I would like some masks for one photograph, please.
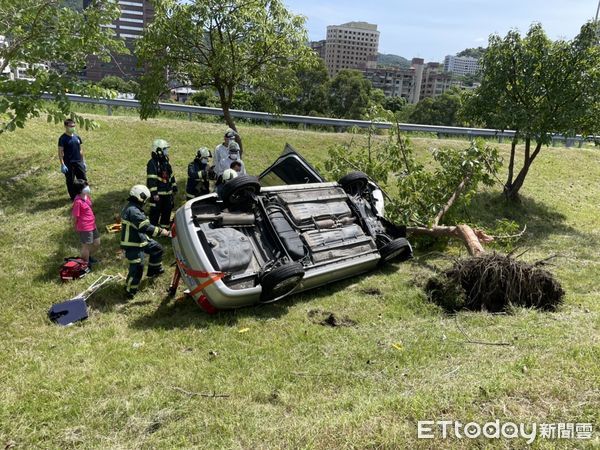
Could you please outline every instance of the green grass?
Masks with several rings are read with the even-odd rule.
[[[553,269],[567,292],[565,305],[555,314],[518,309],[512,316],[469,312],[450,317],[425,299],[420,284],[431,274],[426,264],[447,265],[447,259],[421,254],[415,260],[294,296],[276,304],[207,316],[193,304],[166,302],[167,276],[143,287],[137,299],[126,304],[119,286],[101,292],[90,300],[90,319],[67,329],[54,326],[45,318],[48,307],[85,289],[94,276],[68,284],[58,283],[57,271],[63,257],[78,253],[78,241],[69,224],[70,206],[56,157],[56,141],[62,129],[34,120],[23,130],[0,136],[0,264],[0,444],[15,443],[15,448],[405,448],[526,447],[525,441],[417,440],[417,420],[504,421],[532,423],[593,422],[597,446],[600,414],[599,251],[600,153],[589,149],[545,149],[536,161],[525,186],[523,204],[511,207],[499,199],[499,188],[478,194],[469,213],[472,222],[492,227],[500,217],[528,226],[526,237],[519,244],[530,262],[558,253]],[[215,147],[223,134],[223,125],[162,119],[141,122],[133,117],[98,117],[100,129],[83,133],[96,215],[102,229],[122,207],[130,185],[144,181],[151,140],[160,136],[172,143],[172,160],[181,186],[185,183],[185,166],[199,146]],[[350,141],[350,135],[242,126],[247,167],[252,174],[262,171],[289,141],[311,161],[323,162],[328,144]],[[117,236],[102,233],[101,268],[108,273],[126,272],[126,262],[119,257]],[[311,321],[310,310],[331,311],[358,322],[354,327],[328,328]],[[537,439],[535,448],[584,447],[584,441]],[[433,145],[465,146],[465,141],[412,139],[420,153]],[[511,343],[507,346],[467,344],[463,330],[474,340]],[[459,245],[447,248],[448,254],[465,254]],[[214,393],[228,396],[212,398],[187,393]],[[18,182],[10,179],[33,169]],[[167,263],[174,261],[169,249],[165,257]]]

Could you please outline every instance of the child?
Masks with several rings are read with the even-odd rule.
[[[91,267],[92,263],[97,261],[90,256],[98,249],[100,242],[100,238],[99,233],[96,227],[95,218],[92,208],[92,202],[90,196],[91,191],[88,183],[84,180],[75,180],[74,183],[75,192],[77,193],[73,202],[72,213],[73,221],[76,232],[79,234],[81,245],[81,258],[88,262],[88,267]]]

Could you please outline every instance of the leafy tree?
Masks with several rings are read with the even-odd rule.
[[[409,140],[400,135],[398,117],[394,114],[390,118],[395,125],[385,142],[372,140],[375,127],[369,127],[366,143],[360,146],[358,139],[353,139],[351,144],[334,146],[329,149],[329,157],[325,163],[325,171],[331,179],[338,179],[349,172],[359,170],[364,172],[390,193],[386,205],[386,215],[392,219],[408,225],[411,233],[417,235],[460,238],[465,242],[471,254],[478,254],[483,251],[480,240],[487,243],[490,238],[482,232],[473,230],[465,225],[441,225],[451,207],[459,203],[467,206],[471,198],[481,184],[492,186],[501,163],[497,149],[486,145],[483,140],[479,140],[460,150],[452,149],[433,149],[431,155],[436,164],[426,165],[419,162],[415,156]]]
[[[99,86],[108,89],[113,90],[120,93],[132,93],[137,94],[139,89],[139,85],[136,81],[132,80],[127,81],[117,76],[105,76],[98,84]]]
[[[286,113],[304,115],[325,115],[328,111],[328,97],[329,79],[327,70],[322,59],[318,58],[317,62],[313,66],[302,68],[296,73],[297,78],[299,82],[299,94],[289,99],[285,98],[280,100],[280,109]]]
[[[328,102],[330,111],[334,117],[353,119],[363,119],[367,114],[370,107],[375,104],[383,100],[382,92],[373,88],[372,84],[369,80],[365,79],[361,72],[354,70],[345,69],[340,71],[332,81],[331,81],[328,94]]]
[[[543,147],[551,143],[551,133],[561,133],[568,136],[598,132],[600,124],[600,48],[597,44],[597,27],[591,22],[582,27],[580,32],[572,41],[560,40],[553,42],[548,38],[539,24],[533,24],[524,38],[516,31],[511,31],[503,38],[497,35],[490,36],[488,48],[483,58],[483,74],[482,83],[465,102],[464,116],[483,126],[517,131],[512,141],[507,180],[504,187],[504,193],[508,199],[516,199],[533,162]],[[519,164],[517,157],[517,147],[520,141],[524,142],[524,154]]]
[[[6,69],[24,65],[28,67],[28,80],[6,78],[0,84],[0,133],[22,127],[29,118],[45,113],[50,121],[60,122],[69,114],[82,126],[91,126],[92,122],[73,113],[66,93],[73,92],[95,97],[107,96],[106,90],[80,81],[79,74],[84,69],[89,55],[95,55],[105,60],[109,59],[111,53],[127,52],[123,42],[114,38],[114,31],[103,26],[111,23],[119,14],[118,6],[110,0],[95,0],[86,9],[79,11],[64,6],[62,0],[0,0],[0,29],[7,39],[6,46],[0,46],[0,74]],[[46,93],[53,95],[56,101],[49,104],[41,98]]]
[[[418,102],[410,115],[409,122],[414,123],[434,125],[461,126],[462,124],[458,114],[462,101],[462,94],[460,90],[455,89],[444,92],[441,96],[433,97],[428,97]]]
[[[405,98],[398,96],[388,97],[383,100],[382,106],[387,110],[393,112],[398,112],[402,110],[407,104],[407,100]]]
[[[485,53],[487,49],[483,47],[479,46],[480,47],[472,48],[467,48],[456,54],[456,56],[461,57],[470,57],[478,59],[482,58]]]
[[[259,91],[291,97],[296,94],[298,85],[295,74],[299,67],[310,66],[317,58],[313,51],[305,44],[307,40],[303,17],[294,15],[287,10],[281,0],[195,0],[183,3],[175,0],[156,0],[155,5],[155,18],[138,44],[138,53],[147,70],[141,81],[141,117],[146,118],[157,114],[159,98],[168,90],[169,81],[186,82],[197,88],[210,88],[216,90],[226,123],[236,131],[235,122],[230,113],[236,91],[241,90]]]
[[[189,103],[194,105],[203,106],[214,107],[218,105],[219,103],[218,99],[216,95],[212,90],[208,89],[203,89],[191,95],[190,99],[188,101]]]

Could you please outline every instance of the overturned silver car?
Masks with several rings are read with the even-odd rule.
[[[383,217],[383,192],[361,172],[350,173],[337,182],[325,182],[318,172],[289,145],[278,160],[258,177],[240,176],[227,183],[220,198],[213,193],[190,200],[176,212],[171,238],[178,267],[171,288],[175,290],[180,277],[186,284],[193,299],[208,312],[276,301],[294,292],[304,291],[368,271],[385,262],[406,260],[412,256],[412,249],[405,235],[405,227],[393,225]]]

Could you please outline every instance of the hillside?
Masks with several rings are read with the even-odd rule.
[[[401,56],[393,54],[384,54],[378,53],[378,57],[377,62],[379,66],[389,67],[410,68],[411,64],[409,60]]]
[[[557,254],[550,267],[567,291],[565,304],[556,314],[517,309],[513,314],[460,313],[450,317],[425,299],[421,286],[431,273],[431,266],[445,267],[464,250],[452,245],[443,254],[423,249],[412,262],[399,264],[265,306],[207,316],[191,302],[170,302],[164,297],[170,276],[142,285],[142,293],[127,304],[120,286],[106,290],[91,299],[89,320],[66,329],[52,325],[45,316],[49,306],[85,290],[95,275],[65,285],[57,281],[62,258],[78,252],[78,241],[69,224],[70,206],[56,156],[56,141],[63,128],[36,119],[17,132],[0,135],[0,259],[0,393],[0,442],[8,448],[470,448],[469,439],[417,440],[417,420],[499,421],[521,423],[592,423],[596,432],[600,423],[600,292],[597,279],[600,262],[600,231],[597,214],[600,197],[600,154],[594,149],[544,148],[532,168],[519,205],[505,205],[497,188],[477,195],[469,212],[470,222],[493,228],[496,218],[508,218],[528,227],[524,238],[518,244],[522,260],[535,261]],[[185,184],[185,167],[199,146],[213,147],[221,140],[224,125],[161,119],[142,122],[133,117],[96,117],[101,128],[81,134],[85,144],[94,205],[102,240],[99,271],[126,273],[126,263],[119,252],[117,236],[103,232],[124,203],[130,185],[144,181],[151,140],[162,136],[173,145],[170,154],[180,186]],[[254,174],[266,167],[289,142],[311,161],[323,162],[328,145],[350,141],[350,134],[291,130],[242,125],[247,167]],[[424,159],[429,148],[444,145],[463,147],[467,142],[413,137],[412,142]],[[321,325],[314,318],[328,311],[355,321],[355,326],[334,328]],[[536,448],[571,448],[586,441],[537,439]],[[512,441],[482,440],[479,447],[526,448],[523,438]],[[174,260],[165,240],[167,265]]]

